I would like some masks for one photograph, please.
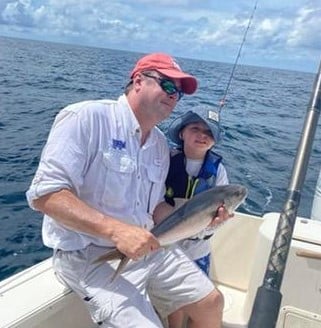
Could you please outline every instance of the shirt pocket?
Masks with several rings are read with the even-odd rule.
[[[164,195],[165,189],[165,183],[161,166],[156,165],[152,165],[147,169],[147,174],[149,182],[149,191],[148,193],[149,197],[148,196],[147,213],[152,214],[156,206],[160,201]]]
[[[132,174],[136,171],[136,167],[135,160],[129,156],[125,151],[110,151],[103,153],[103,157],[102,159],[104,166],[105,170],[105,182],[106,186],[104,189],[103,198],[103,202],[108,204],[114,208],[120,208],[125,206],[126,195],[130,190],[132,186]]]

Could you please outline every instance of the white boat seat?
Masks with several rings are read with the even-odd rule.
[[[276,228],[280,213],[269,213],[262,219],[243,220],[247,215],[238,216],[235,221],[225,225],[216,234],[211,241],[213,247],[211,272],[213,279],[218,287],[223,292],[225,299],[225,307],[223,317],[223,328],[240,328],[247,327],[258,287],[262,286],[264,276],[274,238]],[[316,236],[321,236],[321,223],[297,217],[296,223],[286,265],[281,287],[282,300],[281,308],[296,308],[309,313],[312,318],[315,313],[321,313],[321,246],[316,241]],[[314,258],[301,256],[303,254],[313,254]],[[277,327],[287,327],[280,323]],[[317,326],[312,326],[321,328],[318,320]],[[305,320],[302,315],[301,321]]]
[[[28,269],[9,278],[0,282],[0,304],[1,312],[7,314],[0,319],[0,328],[18,327],[21,328],[55,328],[59,327],[78,328],[87,328],[98,327],[91,320],[83,302],[68,288],[60,283],[55,276],[52,267],[52,261],[51,258],[32,267],[28,272]]]

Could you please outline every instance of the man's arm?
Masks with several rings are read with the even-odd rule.
[[[131,259],[136,259],[147,254],[152,250],[159,248],[159,244],[157,240],[148,230],[122,222],[112,217],[106,215],[89,206],[67,189],[62,190],[45,195],[37,199],[33,200],[33,204],[34,208],[46,214],[68,228],[80,232],[111,240],[120,251]]]

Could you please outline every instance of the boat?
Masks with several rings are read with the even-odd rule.
[[[211,239],[212,255],[211,278],[224,295],[225,303],[223,318],[223,328],[244,328],[248,326],[257,289],[262,283],[280,214],[276,212],[258,216],[236,212],[233,218],[218,229]],[[0,282],[0,288],[1,328],[54,328],[58,327],[75,328],[84,328],[97,327],[91,320],[83,303],[71,290],[57,280],[53,271],[51,257]],[[281,290],[283,296],[277,320],[277,328],[321,328],[321,222],[299,217],[296,221]]]
[[[300,192],[307,168],[308,160],[321,107],[321,65],[320,63],[299,144],[288,189],[288,194],[282,213],[272,212],[260,216],[236,212],[233,218],[219,227],[211,238],[212,258],[210,277],[224,296],[225,301],[222,328],[321,328],[321,217],[315,220],[296,216],[300,198]],[[0,328],[54,328],[59,327],[74,328],[97,327],[91,320],[83,302],[67,287],[58,281],[53,271],[51,257],[0,282],[0,303],[1,315]]]
[[[212,260],[210,271],[210,277],[224,296],[225,301],[222,328],[321,328],[321,217],[315,220],[297,216],[297,211],[300,199],[300,192],[307,168],[309,155],[321,107],[321,64],[320,64],[301,137],[288,190],[288,195],[281,213],[275,212],[267,213],[262,216],[236,212],[233,218],[219,227],[211,238]],[[98,327],[91,320],[83,302],[67,287],[58,281],[53,271],[51,257],[0,282],[0,305],[1,313],[0,328],[83,328]]]

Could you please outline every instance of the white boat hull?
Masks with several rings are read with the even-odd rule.
[[[279,213],[269,213],[263,218],[255,216],[236,213],[235,217],[220,228],[211,240],[213,249],[212,258],[211,277],[225,296],[225,303],[223,328],[240,328],[247,327],[257,289],[262,284],[279,216]],[[97,327],[92,323],[83,302],[72,292],[56,279],[51,266],[51,258],[0,282],[0,294],[1,328],[52,328],[56,327],[77,328],[84,328]],[[321,328],[321,260],[317,255],[321,255],[321,222],[297,218],[295,229],[281,288],[282,299],[277,328]],[[297,252],[312,253],[315,258],[298,256]]]

